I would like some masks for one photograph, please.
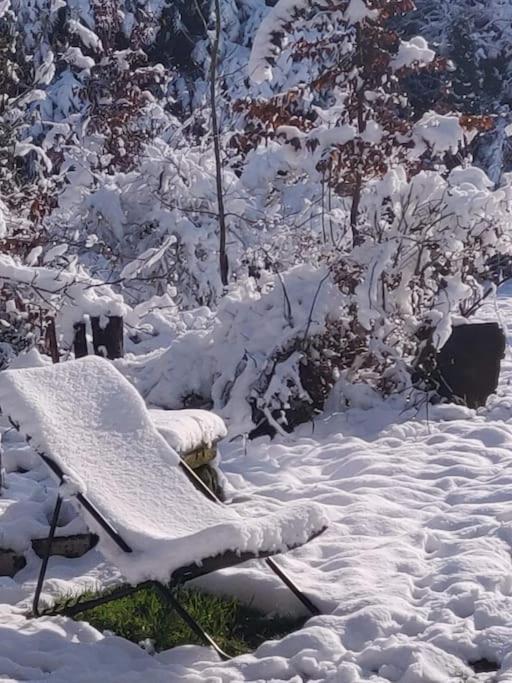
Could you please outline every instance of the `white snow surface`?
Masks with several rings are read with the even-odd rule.
[[[86,623],[60,618],[26,619],[23,612],[33,591],[39,560],[28,552],[28,566],[13,579],[0,579],[0,680],[60,683],[92,683],[100,679],[108,683],[212,682],[227,683],[274,681],[337,683],[504,683],[512,680],[512,491],[512,365],[509,347],[497,396],[491,398],[486,408],[475,411],[455,406],[431,406],[428,417],[414,411],[403,412],[402,399],[383,403],[373,397],[344,413],[329,413],[287,438],[255,440],[246,447],[241,442],[223,443],[223,468],[229,480],[233,507],[255,516],[270,512],[289,500],[315,500],[328,507],[331,524],[323,536],[277,560],[325,611],[285,639],[265,643],[254,652],[221,664],[210,649],[192,646],[182,647],[152,656],[134,644],[108,633],[101,634]],[[4,431],[3,444],[8,487],[0,498],[0,528],[3,532],[18,514],[47,532],[52,503],[48,490],[54,486],[15,431]],[[199,584],[210,590],[239,596],[271,612],[298,609],[287,590],[279,585],[260,561],[204,577]],[[79,560],[50,559],[48,593],[65,592],[115,579],[115,569],[94,550]],[[510,327],[512,319],[512,287],[487,312]],[[478,673],[476,663],[485,658],[497,671]]]
[[[378,10],[371,10],[363,0],[350,0],[345,13],[346,18],[352,23],[360,22],[368,18],[375,18],[378,14]]]
[[[271,61],[277,52],[275,41],[275,34],[283,31],[283,26],[286,22],[291,20],[294,14],[310,6],[312,0],[279,0],[263,19],[254,38],[253,45],[250,55],[248,66],[248,73],[253,83],[258,84],[273,78],[273,72]]]
[[[321,505],[309,502],[283,506],[276,512],[258,519],[242,519],[234,509],[217,505],[196,490],[179,468],[179,457],[158,432],[151,420],[140,395],[109,362],[97,357],[88,357],[83,359],[41,368],[6,371],[0,375],[0,405],[2,412],[16,422],[35,450],[56,462],[70,480],[64,489],[86,493],[89,500],[115,528],[132,549],[132,553],[123,553],[106,538],[102,548],[129,581],[135,584],[148,579],[158,579],[168,583],[173,570],[227,551],[274,552],[301,544],[326,526],[327,520]],[[103,538],[105,532],[89,517],[87,521]]]
[[[398,52],[392,63],[394,69],[397,70],[417,64],[422,65],[431,63],[435,57],[435,52],[429,48],[427,41],[423,38],[418,36],[406,41],[401,41]]]
[[[228,434],[224,421],[217,414],[204,410],[190,409],[170,411],[153,408],[148,411],[154,425],[170,446],[180,454],[185,454],[202,446],[210,447]]]
[[[414,127],[414,135],[418,147],[417,152],[422,153],[426,148],[430,149],[437,154],[449,151],[456,153],[459,145],[464,140],[464,132],[459,122],[459,118],[454,115],[442,115],[432,111],[424,114]]]

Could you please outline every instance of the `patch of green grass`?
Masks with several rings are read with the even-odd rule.
[[[236,600],[210,595],[193,589],[181,589],[176,595],[179,601],[226,652],[233,656],[254,650],[257,646],[266,640],[279,638],[302,626],[305,620],[289,617],[268,617],[253,608],[245,606]],[[85,621],[101,631],[109,630],[136,643],[149,639],[154,640],[155,649],[159,651],[186,644],[204,644],[167,604],[152,587],[148,587],[134,594],[80,613],[75,619]]]

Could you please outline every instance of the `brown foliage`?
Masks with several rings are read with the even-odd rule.
[[[479,133],[486,132],[494,129],[495,124],[494,117],[489,115],[461,115],[459,118],[460,125],[467,130],[479,131]]]

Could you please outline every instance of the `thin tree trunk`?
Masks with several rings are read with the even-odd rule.
[[[362,239],[358,229],[358,225],[359,207],[361,198],[362,184],[362,178],[358,174],[352,197],[352,202],[350,216],[350,223],[352,232],[353,246],[357,246],[362,243]]]
[[[329,164],[329,171],[328,194],[328,200],[329,222],[329,231],[331,239],[332,245],[335,246],[335,240],[333,227],[332,214],[332,157]]]
[[[322,187],[321,200],[321,218],[322,232],[323,242],[325,245],[326,241],[325,216],[325,169],[322,175],[322,182],[321,189]]]
[[[363,185],[363,176],[361,172],[356,175],[356,180],[352,198],[352,202],[350,216],[350,222],[353,239],[353,246],[357,246],[361,244],[363,240],[358,230],[358,221],[360,204]],[[359,136],[365,132],[367,124],[364,113],[364,96],[365,84],[360,82],[357,86],[356,98],[357,100],[357,122]],[[356,65],[360,70],[364,65],[364,60],[361,28],[358,24],[356,31],[356,40],[357,46]]]
[[[212,126],[216,171],[216,184],[220,238],[219,245],[219,263],[221,280],[224,287],[228,286],[229,264],[226,250],[227,232],[223,191],[223,181],[219,126],[217,111],[217,94],[216,85],[218,58],[221,29],[221,23],[220,0],[215,0],[215,37],[212,45],[210,75],[210,95],[212,114]]]
[[[364,93],[366,85],[364,82],[357,84],[357,113],[358,131],[360,135],[366,130],[367,123],[364,114]],[[361,27],[358,24],[356,32],[357,51],[356,58],[356,65],[358,69],[362,69],[364,66],[364,61],[362,37]]]

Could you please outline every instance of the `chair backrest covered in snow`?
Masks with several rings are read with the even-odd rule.
[[[149,579],[166,580],[175,569],[224,552],[279,552],[303,543],[327,525],[323,509],[311,503],[286,506],[282,511],[256,520],[242,518],[234,509],[215,504],[195,489],[179,467],[180,458],[157,431],[139,394],[112,364],[98,357],[87,357],[82,359],[44,367],[4,371],[0,373],[0,410],[18,425],[21,432],[26,435],[35,451],[54,462],[70,480],[68,486],[76,487],[114,527],[135,552],[123,554],[109,542],[103,549],[118,565],[128,579],[133,582]],[[94,521],[88,518],[88,524],[104,538]]]

